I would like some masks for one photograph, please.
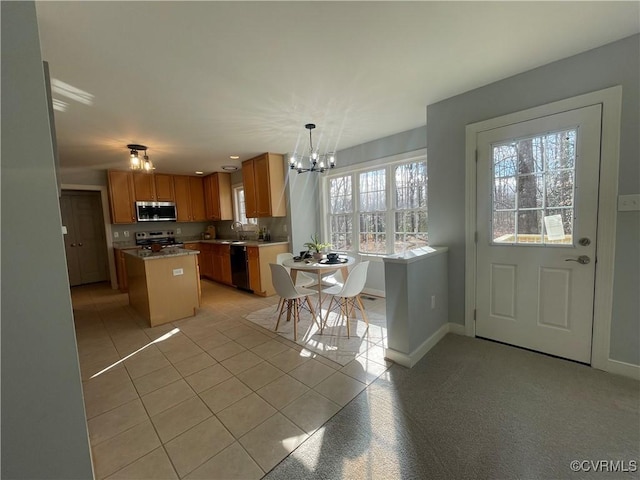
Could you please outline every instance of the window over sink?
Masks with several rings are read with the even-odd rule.
[[[233,187],[234,209],[234,221],[242,223],[244,225],[257,225],[257,218],[246,218],[246,212],[244,188],[241,184]]]
[[[332,250],[374,255],[381,255],[399,253],[428,245],[427,216],[427,164],[425,155],[417,155],[412,158],[388,163],[368,162],[365,167],[358,165],[354,168],[344,168],[323,178],[322,190],[324,202],[326,236],[332,245]]]

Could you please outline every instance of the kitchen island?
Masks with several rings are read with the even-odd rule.
[[[198,273],[197,256],[199,251],[180,248],[166,248],[158,252],[143,249],[137,250],[124,250],[125,258],[130,306],[147,319],[151,327],[195,315],[196,310],[199,306],[200,292],[200,282]]]

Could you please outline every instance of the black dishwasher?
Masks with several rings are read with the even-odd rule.
[[[232,283],[238,288],[246,290],[249,290],[249,283],[248,270],[246,246],[242,245],[231,245],[230,249],[232,277]]]

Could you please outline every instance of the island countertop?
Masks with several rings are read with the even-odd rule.
[[[168,247],[156,252],[146,249],[135,249],[123,250],[124,253],[131,256],[145,260],[151,260],[188,255],[196,255],[201,252],[197,250],[192,250],[176,247]]]

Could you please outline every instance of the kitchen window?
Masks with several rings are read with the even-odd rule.
[[[323,180],[323,191],[325,200],[325,231],[334,251],[356,252],[367,255],[382,255],[402,252],[428,245],[427,220],[427,170],[426,159],[424,155],[399,162],[380,164],[373,167],[349,170],[329,175]]]
[[[243,224],[244,225],[253,224],[257,224],[257,218],[247,218],[246,215],[245,197],[244,192],[244,186],[233,186],[234,206],[234,220]]]

